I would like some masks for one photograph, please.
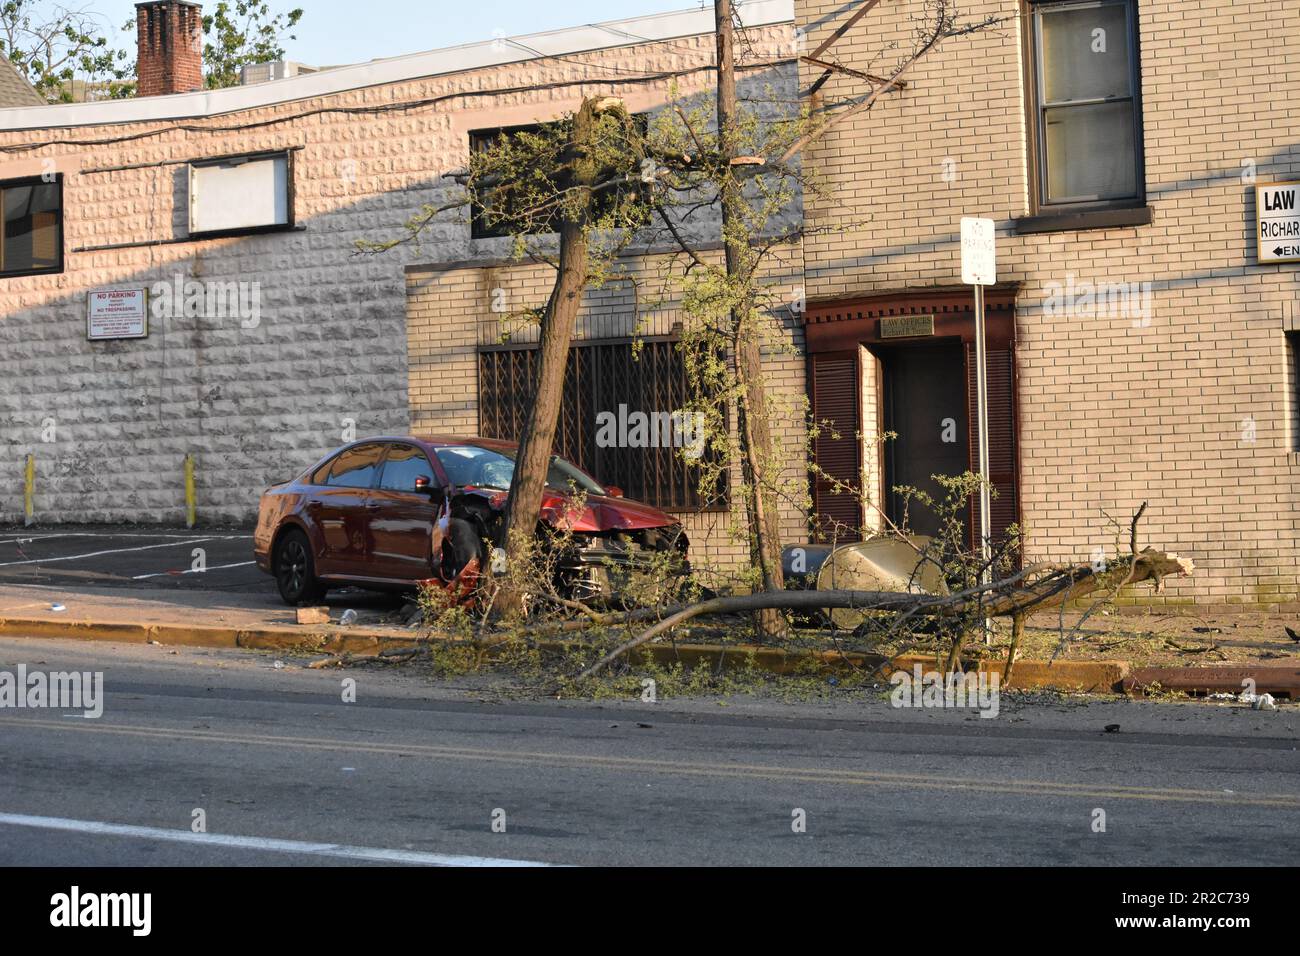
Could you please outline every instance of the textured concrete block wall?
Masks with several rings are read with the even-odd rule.
[[[562,115],[588,94],[622,95],[634,110],[662,101],[663,90],[627,79],[630,73],[686,72],[698,81],[713,44],[707,35],[395,83],[198,120],[91,127],[0,131],[0,180],[55,171],[64,177],[66,271],[58,275],[0,279],[0,521],[22,520],[25,456],[36,456],[36,517],[43,522],[94,521],[168,522],[184,516],[183,460],[195,455],[200,521],[247,521],[254,515],[259,493],[270,483],[292,476],[348,438],[410,429],[405,266],[412,262],[462,261],[505,254],[504,242],[474,242],[464,217],[444,215],[414,243],[377,257],[357,256],[354,240],[391,238],[423,204],[445,204],[458,190],[444,175],[465,164],[470,130],[550,119]],[[187,223],[186,160],[292,148],[297,232],[183,242]],[[251,282],[261,299],[256,323],[240,316],[154,318],[145,340],[91,343],[86,338],[86,294],[92,290],[173,284],[179,282]],[[447,423],[468,428],[476,418],[463,403],[469,381],[446,380],[417,395],[416,424],[429,420],[426,406],[448,409]],[[771,50],[792,47],[790,26],[762,31]],[[420,362],[456,363],[455,353],[434,359],[421,352]],[[442,97],[433,105],[392,107]],[[97,168],[141,167],[102,173]]]
[[[1200,570],[1192,581],[1170,581],[1163,601],[1254,604],[1296,600],[1300,587],[1300,471],[1293,420],[1295,405],[1284,329],[1298,297],[1296,265],[1255,265],[1253,190],[1242,174],[1251,171],[1260,182],[1300,180],[1300,71],[1282,66],[1300,61],[1300,7],[1290,2],[1138,0],[1147,191],[1154,222],[1142,227],[1014,236],[1011,221],[1029,213],[1020,10],[1015,0],[974,0],[959,6],[969,20],[993,14],[1009,18],[999,30],[949,41],[908,75],[909,88],[836,128],[804,160],[827,183],[829,199],[807,199],[806,265],[810,299],[824,299],[960,282],[958,223],[962,215],[990,216],[999,222],[999,280],[1021,282],[1017,311],[1023,510],[1032,560],[1074,560],[1115,542],[1108,516],[1125,523],[1143,500],[1151,502],[1142,525],[1143,542],[1193,556]],[[840,62],[884,72],[901,54],[920,2],[884,4],[833,47]],[[1149,284],[1150,315],[1048,312],[1048,296],[1073,281]],[[797,20],[813,46],[834,29],[841,4],[827,0],[797,0]],[[828,103],[854,94],[854,81],[837,76],[824,88]],[[903,45],[880,60],[879,53],[891,41]],[[819,71],[804,67],[805,84]]]

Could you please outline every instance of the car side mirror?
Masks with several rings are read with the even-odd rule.
[[[616,486],[606,486],[605,490],[608,497],[615,498],[620,498],[624,497],[624,491],[620,488]]]
[[[414,489],[416,493],[430,494],[434,493],[438,490],[431,479],[427,476],[422,475],[416,477],[414,481]]]

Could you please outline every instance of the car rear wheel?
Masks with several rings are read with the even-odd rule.
[[[282,599],[291,606],[300,606],[319,602],[327,590],[315,575],[314,563],[308,538],[302,531],[296,529],[288,532],[281,538],[276,547],[274,567],[277,586]]]

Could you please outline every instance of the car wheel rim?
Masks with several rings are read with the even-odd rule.
[[[300,543],[294,540],[285,546],[280,564],[281,578],[284,588],[287,593],[295,596],[301,594],[304,586],[306,570],[306,552]]]

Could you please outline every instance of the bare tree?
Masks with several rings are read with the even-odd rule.
[[[18,69],[41,95],[51,102],[72,102],[79,99],[128,95],[135,86],[129,81],[134,69],[128,52],[110,43],[111,26],[89,6],[72,7],[29,0],[0,0],[0,53]]]

